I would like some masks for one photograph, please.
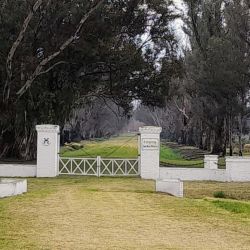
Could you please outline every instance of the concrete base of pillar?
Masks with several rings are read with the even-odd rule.
[[[156,181],[156,191],[158,192],[162,192],[170,194],[177,197],[183,197],[183,182],[179,180],[175,179],[159,179],[157,180]]]
[[[25,179],[11,179],[4,178],[0,179],[0,198],[12,196],[21,194],[25,192],[27,192],[27,180]]]

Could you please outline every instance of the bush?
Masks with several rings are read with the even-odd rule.
[[[246,144],[245,143],[244,148],[245,153],[250,153],[250,144]]]
[[[84,147],[84,146],[78,143],[72,143],[71,146],[73,149],[78,150]]]
[[[218,192],[214,192],[213,196],[216,198],[226,198],[226,194],[222,191],[216,191]]]

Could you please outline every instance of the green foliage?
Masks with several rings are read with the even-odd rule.
[[[168,47],[172,47],[165,51],[170,65],[172,61],[178,62],[176,42],[169,24],[175,16],[164,0],[148,1],[150,8],[141,8],[141,1],[104,1],[104,4],[89,17],[79,33],[75,34],[79,22],[89,10],[94,1],[48,1],[48,4],[43,3],[31,20],[25,33],[14,55],[11,70],[12,76],[7,78],[6,65],[7,55],[18,35],[25,19],[36,1],[22,1],[10,0],[1,4],[0,15],[0,47],[0,147],[0,157],[10,156],[32,158],[36,155],[33,146],[35,142],[35,133],[34,129],[36,124],[59,124],[62,128],[70,116],[72,109],[83,106],[97,98],[110,99],[123,109],[126,114],[132,109],[131,100],[140,99],[143,103],[153,105],[162,105],[168,90],[168,86],[172,74],[176,73],[173,65],[167,72],[169,78],[164,80],[164,74],[156,69],[155,64],[159,54]],[[76,39],[52,61],[42,66],[42,73],[35,78],[21,97],[16,94],[32,77],[41,61],[58,50],[58,49],[71,35]],[[140,38],[147,28],[149,15],[152,20],[151,39],[144,43]],[[147,45],[149,49],[144,49]]]
[[[191,48],[185,55],[185,59],[186,81],[184,97],[190,100],[190,113],[188,123],[188,129],[186,125],[185,131],[189,131],[188,135],[195,139],[197,144],[207,148],[212,148],[213,153],[220,154],[225,154],[225,150],[226,146],[232,144],[232,138],[228,139],[226,135],[231,134],[235,131],[241,135],[243,130],[242,120],[246,117],[249,112],[248,102],[249,82],[249,71],[250,61],[248,56],[250,49],[248,41],[249,25],[248,19],[249,5],[247,1],[230,1],[223,7],[224,1],[220,0],[212,1],[192,1],[186,0],[188,11],[188,18],[185,19],[186,25],[186,32],[190,38]],[[206,137],[205,143],[199,136]],[[212,132],[215,137],[211,140]],[[198,138],[193,135],[194,133]]]
[[[174,149],[169,148],[164,145],[161,145],[161,147],[160,154],[162,159],[175,160],[183,160],[183,158],[180,154],[179,152],[172,150]]]
[[[180,152],[177,150],[172,149],[164,145],[161,145],[160,158],[160,162],[164,163],[162,164],[166,163],[168,167],[172,167],[170,166],[177,167],[185,167],[198,168],[202,168],[203,166],[203,160],[197,159],[199,160],[188,160],[184,159]]]
[[[226,194],[222,191],[217,191],[215,192],[214,192],[213,196],[216,198],[226,198]]]
[[[250,203],[237,201],[233,201],[227,200],[228,201],[215,200],[217,201],[212,201],[212,202],[215,206],[226,210],[233,213],[239,213],[244,214],[249,216],[250,214]]]

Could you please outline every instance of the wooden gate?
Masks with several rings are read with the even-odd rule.
[[[96,177],[105,176],[136,176],[140,175],[140,164],[139,158],[129,159],[123,159],[101,158],[99,155],[95,158],[73,158],[59,157],[59,175],[81,175],[98,176]]]

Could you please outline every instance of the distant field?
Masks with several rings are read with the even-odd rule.
[[[138,143],[137,139],[138,139],[137,135],[124,135],[117,137],[113,137],[109,139],[100,139],[87,141],[83,141],[79,143],[73,143],[65,146],[61,148],[61,156],[66,157],[94,157],[99,156],[109,158],[134,158],[138,156]],[[195,164],[194,168],[199,163],[202,167],[203,161],[201,160],[185,160],[181,154],[177,151],[170,148],[164,145],[161,145],[160,158],[161,163],[167,163],[172,165],[189,166]]]
[[[61,150],[61,155],[65,157],[95,157],[97,156],[115,158],[132,158],[137,157],[138,153],[137,146],[138,148],[137,141],[137,135],[135,136],[129,136],[125,135],[127,136],[112,137],[114,138],[103,140],[105,139],[97,140],[83,141],[79,144],[84,146],[82,148],[78,149],[73,149],[72,146],[64,146]],[[74,148],[74,143],[73,146]]]

